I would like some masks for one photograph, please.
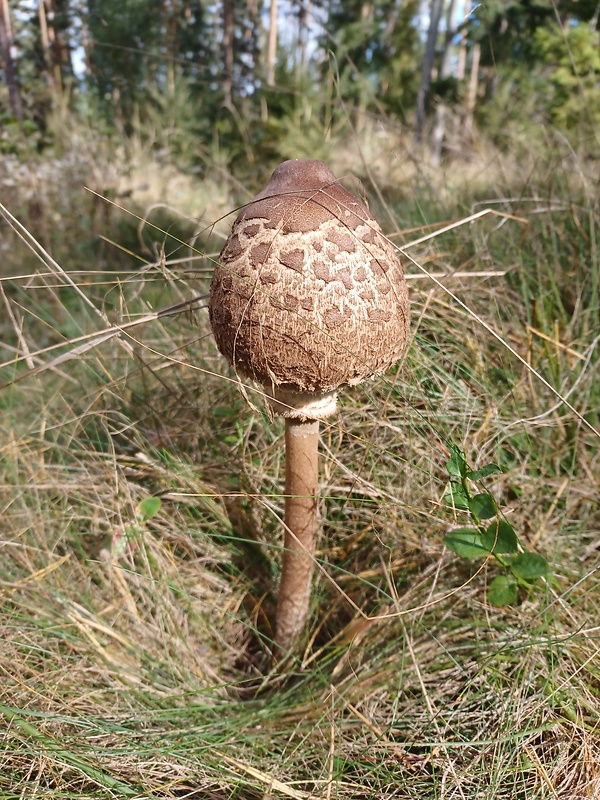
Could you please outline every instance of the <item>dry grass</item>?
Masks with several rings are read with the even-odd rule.
[[[568,800],[600,797],[599,519],[598,504],[599,449],[593,433],[433,282],[412,280],[414,342],[403,368],[342,396],[340,415],[324,427],[322,439],[322,514],[324,523],[309,643],[284,677],[268,673],[270,626],[279,562],[283,429],[260,412],[260,394],[248,391],[259,412],[251,411],[212,344],[202,299],[192,311],[156,317],[155,311],[206,293],[211,261],[163,234],[164,252],[136,246],[146,263],[142,269],[122,252],[113,272],[87,276],[71,271],[75,289],[52,261],[34,264],[24,243],[12,240],[20,274],[38,271],[36,279],[4,281],[0,383],[24,378],[0,391],[0,590],[1,594],[0,709],[6,722],[0,750],[0,798],[386,798]],[[575,199],[572,174],[564,182],[563,211],[552,211],[533,180],[521,189],[537,203],[503,202],[503,209],[527,218],[530,224],[484,219],[409,251],[433,272],[507,272],[505,277],[444,278],[446,284],[598,427],[598,261],[594,245],[599,213],[583,182]],[[497,571],[490,563],[480,571],[443,549],[442,535],[457,521],[442,502],[449,442],[460,444],[475,467],[497,459],[505,472],[485,481],[524,541],[552,561],[553,578],[509,609],[494,609],[485,600],[485,586]],[[414,198],[433,223],[447,217],[449,200],[425,194]],[[418,224],[418,215],[386,194],[389,211],[405,229]],[[130,327],[63,361],[56,359],[116,324]],[[140,519],[140,502],[147,496],[161,497],[161,511],[150,520]],[[218,234],[201,249],[219,251]],[[508,196],[505,187],[489,187],[495,197]]]

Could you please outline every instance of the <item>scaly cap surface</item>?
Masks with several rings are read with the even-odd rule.
[[[239,372],[261,383],[275,399],[275,411],[284,415],[321,417],[335,409],[335,393],[342,385],[352,385],[386,369],[400,357],[407,341],[409,325],[409,301],[402,266],[392,245],[382,236],[381,229],[364,205],[341,186],[328,166],[320,161],[302,159],[283,162],[275,171],[266,187],[243,209],[233,226],[212,279],[209,312],[215,339],[220,351]],[[286,412],[287,405],[301,410]]]

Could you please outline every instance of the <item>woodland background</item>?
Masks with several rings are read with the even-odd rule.
[[[382,119],[399,134],[430,143],[434,164],[446,155],[468,158],[483,136],[502,150],[522,142],[543,146],[544,131],[553,128],[572,138],[575,148],[594,150],[600,117],[598,86],[600,70],[599,8],[595,0],[490,1],[476,4],[468,0],[406,0],[277,2],[227,0],[213,3],[179,0],[2,0],[0,31],[4,84],[0,100],[3,153],[15,152],[26,143],[41,149],[52,141],[53,121],[69,113],[109,136],[156,136],[155,147],[165,149],[179,164],[200,173],[213,167],[214,158],[240,178],[257,163],[298,156],[328,157],[340,133],[350,125],[359,130],[373,119]]]

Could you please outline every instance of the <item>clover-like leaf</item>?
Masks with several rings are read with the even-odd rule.
[[[498,519],[491,523],[482,535],[482,542],[487,549],[495,554],[508,554],[518,552],[518,541],[512,525],[504,520]]]
[[[481,493],[476,495],[469,500],[469,509],[472,515],[478,519],[489,519],[497,515],[497,508],[496,503],[492,495],[488,493]]]
[[[533,581],[540,577],[547,575],[549,571],[549,565],[545,558],[539,554],[528,551],[517,556],[511,561],[510,568],[514,576],[525,581]]]
[[[137,514],[138,518],[142,523],[154,517],[159,511],[162,504],[160,498],[156,497],[147,497],[140,501],[137,507]]]
[[[517,600],[518,588],[517,584],[510,576],[502,575],[493,579],[489,585],[487,594],[489,602],[493,605],[498,606],[505,606],[513,604]]]
[[[453,453],[446,465],[446,468],[449,475],[461,479],[467,476],[468,470],[468,466],[463,452],[459,448],[452,446]]]
[[[492,474],[502,472],[502,470],[500,466],[494,463],[490,463],[477,470],[469,471],[467,476],[470,480],[474,481],[478,481]]]
[[[461,528],[450,531],[444,538],[444,543],[446,547],[458,555],[471,560],[486,557],[489,552],[481,542],[481,534],[477,529],[471,528]]]

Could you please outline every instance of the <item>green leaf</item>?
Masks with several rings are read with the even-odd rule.
[[[138,518],[142,523],[154,517],[159,511],[161,507],[161,500],[157,497],[148,497],[139,502],[137,509],[137,514]]]
[[[518,588],[516,582],[508,576],[502,575],[493,579],[489,585],[487,594],[489,602],[493,605],[498,606],[503,606],[510,605],[516,602],[517,598]]]
[[[472,515],[478,519],[489,519],[497,515],[497,509],[495,501],[492,495],[488,493],[479,493],[469,500],[469,509]]]
[[[471,560],[487,557],[489,551],[481,544],[481,535],[478,530],[470,528],[460,528],[450,531],[444,538],[444,543],[446,547],[458,555]]]
[[[451,483],[446,491],[444,495],[444,501],[447,505],[460,510],[469,510],[469,500],[462,486],[456,483]]]
[[[237,409],[233,408],[230,406],[224,407],[220,406],[216,406],[211,409],[211,413],[213,416],[227,418],[237,418],[238,413]]]
[[[533,581],[538,578],[547,575],[549,571],[548,563],[545,558],[536,553],[530,552],[526,552],[520,554],[512,560],[510,567],[514,576],[525,581]]]
[[[450,476],[461,479],[465,477],[469,470],[463,451],[455,446],[451,445],[452,455],[446,466],[447,471]]]
[[[469,471],[467,477],[473,481],[477,481],[487,477],[492,474],[502,472],[500,466],[494,463],[491,463],[486,465],[480,469],[472,471]]]
[[[495,554],[506,554],[518,552],[518,540],[513,528],[508,522],[500,519],[493,522],[489,525],[482,537],[482,542],[487,549]]]

